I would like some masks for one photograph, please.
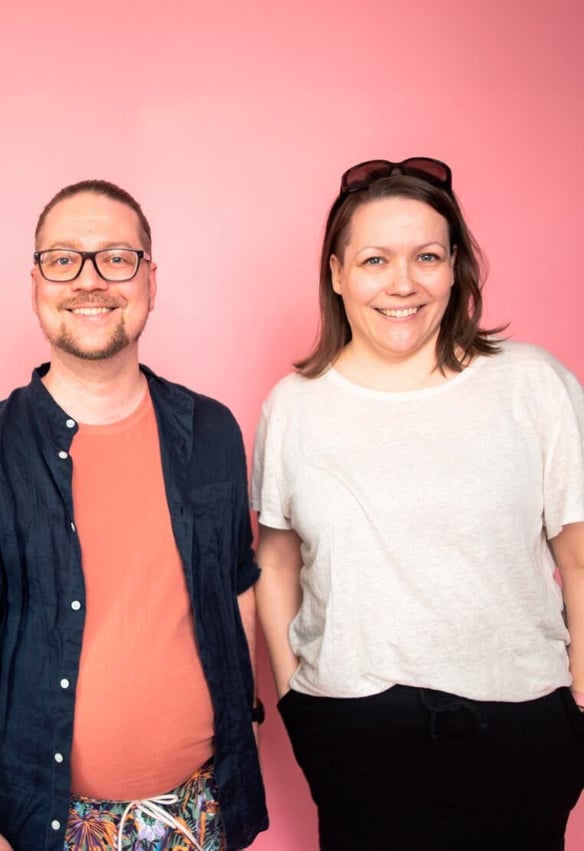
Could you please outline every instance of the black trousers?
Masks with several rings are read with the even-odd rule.
[[[427,689],[397,686],[372,697],[348,699],[317,698],[289,691],[278,704],[297,759],[305,775],[318,810],[321,851],[542,851],[562,851],[568,814],[575,805],[584,784],[584,715],[579,712],[568,689],[562,688],[541,699],[520,703],[478,702]]]

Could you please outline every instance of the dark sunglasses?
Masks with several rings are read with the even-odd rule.
[[[341,179],[341,195],[364,189],[377,180],[389,177],[395,174],[401,174],[416,177],[449,192],[452,192],[452,172],[448,165],[436,159],[424,157],[412,157],[398,163],[391,162],[386,160],[372,160],[361,163],[350,168],[344,173]]]

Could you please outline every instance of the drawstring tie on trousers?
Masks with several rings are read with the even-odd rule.
[[[198,851],[203,851],[202,847],[188,828],[163,808],[177,803],[179,799],[176,794],[167,794],[142,800],[129,801],[121,817],[118,832],[117,851],[122,851],[123,829],[130,811],[135,808],[138,816],[145,815],[154,819],[179,832],[193,843],[194,847]]]
[[[419,693],[422,704],[431,712],[430,721],[430,737],[433,742],[437,741],[439,737],[437,725],[438,716],[440,713],[453,712],[464,709],[471,713],[475,720],[476,724],[477,736],[485,736],[489,725],[475,702],[453,694],[420,688]]]

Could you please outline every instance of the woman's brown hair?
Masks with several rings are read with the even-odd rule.
[[[447,220],[451,250],[456,249],[454,268],[454,281],[449,302],[441,323],[437,343],[437,368],[443,372],[448,369],[459,373],[474,356],[496,354],[499,350],[499,342],[490,336],[504,331],[504,326],[488,330],[480,328],[482,309],[482,290],[486,276],[486,261],[479,247],[466,224],[460,207],[454,195],[419,178],[400,174],[377,180],[365,189],[340,195],[335,201],[328,215],[321,255],[319,295],[320,311],[320,329],[312,353],[293,364],[299,373],[310,378],[318,377],[335,361],[342,349],[351,340],[351,331],[341,296],[334,292],[330,267],[330,257],[335,254],[341,262],[345,248],[349,241],[351,224],[356,210],[363,205],[389,197],[402,197],[425,202]]]

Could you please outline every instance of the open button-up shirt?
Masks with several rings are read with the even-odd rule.
[[[30,385],[14,391],[0,406],[0,831],[18,851],[59,851],[63,850],[70,794],[70,757],[76,689],[85,613],[85,593],[80,547],[73,513],[71,444],[79,426],[56,403],[40,380],[49,368],[47,364],[34,371]],[[215,712],[215,773],[229,850],[248,846],[259,831],[267,827],[264,794],[252,726],[253,679],[248,649],[236,598],[256,581],[259,572],[253,557],[247,497],[245,457],[239,428],[230,412],[220,403],[163,380],[144,367],[157,419],[166,492],[175,539],[180,553],[195,617],[198,645]]]

